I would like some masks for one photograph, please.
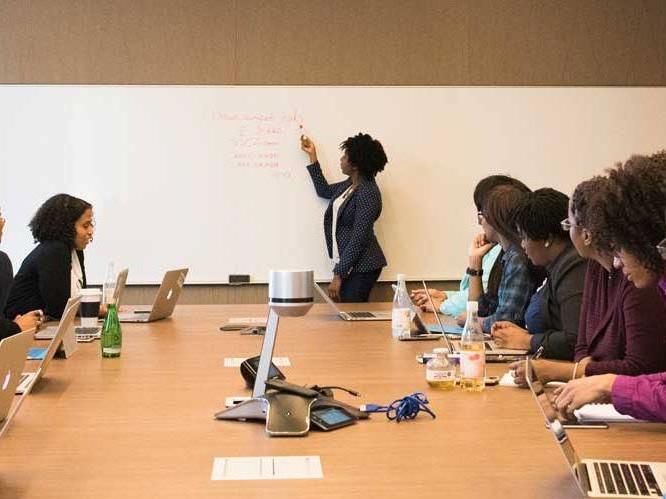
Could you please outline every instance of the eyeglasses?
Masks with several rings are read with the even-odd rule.
[[[567,231],[567,232],[572,228],[578,226],[574,223],[570,222],[568,218],[561,221],[560,224],[563,231]]]
[[[666,260],[666,238],[664,238],[656,247],[657,250],[663,259]]]
[[[482,224],[482,220],[485,216],[484,212],[482,211],[478,211],[477,214],[477,221],[480,226]]]

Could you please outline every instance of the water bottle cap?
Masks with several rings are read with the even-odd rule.
[[[432,350],[434,354],[439,355],[447,354],[449,353],[449,349],[447,348],[436,348]]]

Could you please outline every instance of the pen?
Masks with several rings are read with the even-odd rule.
[[[534,360],[539,359],[542,355],[544,351],[544,347],[545,346],[541,345],[532,356],[531,359]]]

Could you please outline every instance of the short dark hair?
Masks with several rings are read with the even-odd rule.
[[[623,164],[618,164],[608,171],[608,179],[601,195],[598,199],[599,209],[595,209],[589,221],[589,228],[594,238],[598,239],[600,248],[608,252],[623,250],[635,257],[641,265],[660,276],[666,269],[666,264],[655,247],[666,235],[666,151],[661,151],[651,156],[633,156]]]
[[[528,193],[522,189],[514,185],[499,185],[492,189],[487,196],[483,208],[483,214],[488,223],[502,236],[516,246],[520,246],[520,237],[516,229],[515,222],[515,215],[518,207]]]
[[[509,185],[514,186],[526,192],[530,192],[530,190],[524,183],[519,180],[504,174],[499,174],[497,175],[492,175],[484,178],[477,183],[473,195],[474,202],[477,209],[477,211],[482,211],[486,197],[491,190],[496,187],[502,185]]]
[[[378,140],[372,138],[369,134],[360,133],[348,138],[340,144],[340,149],[346,153],[350,163],[357,168],[360,174],[367,179],[373,179],[377,173],[384,170],[384,167],[388,161],[382,145]]]
[[[560,222],[567,217],[569,197],[563,193],[551,188],[543,188],[526,194],[516,211],[515,218],[515,223],[518,230],[525,237],[531,240],[545,240],[553,238],[562,241],[569,241],[569,233],[562,230]]]
[[[35,242],[54,241],[62,241],[70,248],[74,249],[76,233],[75,224],[87,209],[93,208],[91,204],[81,199],[65,194],[57,194],[50,198],[41,205],[33,217],[29,224]]]
[[[571,204],[572,212],[575,218],[574,223],[589,230],[589,220],[599,205],[596,201],[600,198],[608,180],[606,177],[598,176],[582,182],[577,185],[571,197]],[[597,241],[593,240],[594,248],[600,248]]]

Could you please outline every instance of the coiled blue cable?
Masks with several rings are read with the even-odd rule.
[[[437,415],[426,405],[430,403],[424,393],[416,392],[403,398],[395,400],[387,406],[383,406],[375,404],[368,404],[361,406],[361,410],[365,412],[376,413],[386,413],[387,419],[394,420],[399,423],[403,419],[415,419],[419,412],[423,411],[427,413],[434,419]]]

